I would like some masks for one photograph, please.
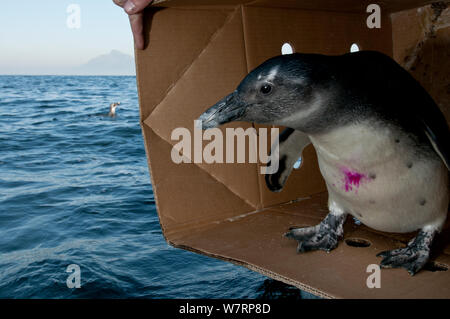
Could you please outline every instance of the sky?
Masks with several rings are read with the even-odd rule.
[[[0,12],[0,74],[53,74],[55,70],[81,65],[95,57],[116,50],[133,56],[133,41],[128,19],[123,9],[117,6],[110,0],[22,0],[20,1],[2,1]],[[70,19],[75,12],[66,12],[71,4],[77,5],[80,10],[79,18],[80,28],[70,28],[68,22],[76,23],[76,19]]]

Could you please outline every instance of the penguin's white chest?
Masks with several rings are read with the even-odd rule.
[[[330,208],[341,210],[351,214],[368,226],[378,230],[392,232],[410,232],[426,226],[440,226],[446,218],[448,201],[447,180],[448,176],[446,167],[441,161],[417,156],[413,146],[413,142],[407,135],[396,129],[387,127],[377,128],[367,124],[359,124],[339,128],[323,135],[309,136],[317,152],[320,170],[326,182],[329,194],[329,202]]]

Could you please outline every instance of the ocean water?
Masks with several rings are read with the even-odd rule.
[[[158,220],[140,127],[135,77],[17,76],[0,76],[0,298],[275,298],[297,299],[312,296],[239,266],[171,247],[164,241]],[[81,288],[68,288],[66,281],[69,275],[66,270],[70,264],[79,265],[81,272]],[[108,117],[109,103],[121,101],[115,118]]]

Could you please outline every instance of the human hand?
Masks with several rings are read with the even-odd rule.
[[[115,4],[123,8],[124,10],[129,16],[130,23],[134,39],[134,42],[137,49],[144,49],[143,22],[143,10],[154,1],[152,0],[112,0]]]

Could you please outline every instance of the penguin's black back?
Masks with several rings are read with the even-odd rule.
[[[353,105],[355,112],[361,111],[364,116],[374,116],[399,127],[406,132],[415,135],[419,143],[424,143],[432,146],[431,142],[435,143],[435,146],[439,151],[448,167],[450,151],[449,145],[450,141],[448,125],[444,116],[435,102],[422,86],[404,69],[391,58],[381,53],[373,51],[361,51],[347,54],[338,57],[341,61],[334,64],[335,69],[336,81],[347,97],[346,105]]]

